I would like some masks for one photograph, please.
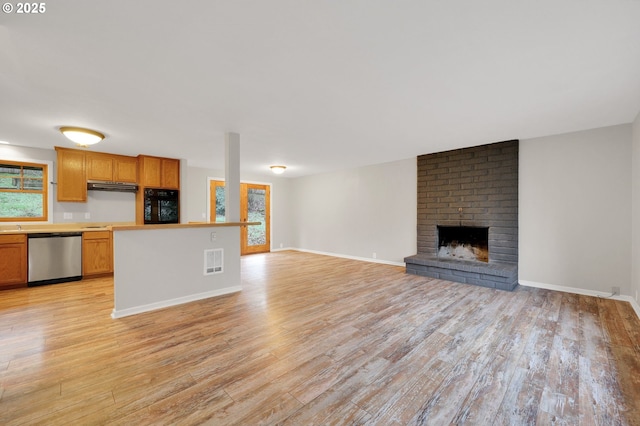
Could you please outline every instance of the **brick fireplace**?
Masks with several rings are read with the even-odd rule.
[[[417,255],[405,258],[407,274],[409,273],[505,290],[511,290],[517,286],[518,234],[518,140],[497,143],[419,156],[417,160],[418,166]]]

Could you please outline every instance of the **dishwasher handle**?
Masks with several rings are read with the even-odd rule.
[[[32,233],[28,234],[28,238],[30,239],[35,238],[42,238],[65,237],[75,237],[82,236],[82,232],[53,232],[51,233]]]

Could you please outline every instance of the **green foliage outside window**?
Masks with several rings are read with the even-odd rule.
[[[0,161],[0,221],[47,220],[47,166],[43,164],[37,164],[16,162]]]

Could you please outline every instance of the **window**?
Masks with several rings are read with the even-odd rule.
[[[47,204],[48,197],[47,190],[47,164],[15,162],[0,160],[0,222],[17,221],[47,221]]]

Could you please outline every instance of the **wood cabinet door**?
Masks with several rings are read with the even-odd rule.
[[[162,159],[161,163],[162,173],[162,184],[163,188],[174,189],[180,189],[180,160],[174,159]]]
[[[86,154],[87,172],[87,178],[91,180],[112,181],[114,173],[113,166],[113,160],[112,156],[103,154],[92,154]]]
[[[112,252],[111,233],[108,231],[97,231],[95,232],[87,232],[83,233],[83,270],[82,275],[85,276],[100,274],[105,274],[113,272],[112,263]]]
[[[0,288],[19,287],[17,286],[26,285],[28,277],[27,272],[27,250],[26,235],[7,235],[0,237]]]
[[[137,183],[137,174],[138,162],[136,158],[132,157],[116,156],[114,160],[114,181],[119,182]]]
[[[81,151],[57,148],[57,201],[62,202],[86,202],[87,196],[85,153]]]
[[[161,171],[162,165],[162,159],[157,157],[141,156],[139,157],[140,165],[142,186],[149,187],[159,188],[162,184],[162,175]]]

